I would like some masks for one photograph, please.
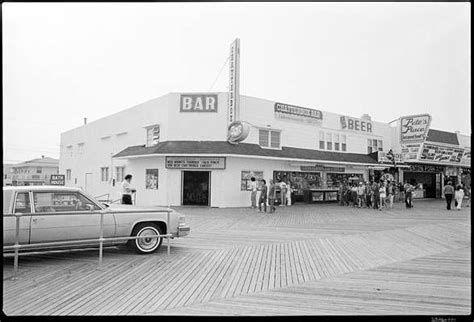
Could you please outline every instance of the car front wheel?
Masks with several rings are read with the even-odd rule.
[[[140,237],[149,236],[149,237],[140,239],[130,240],[130,244],[135,251],[140,254],[150,254],[156,251],[160,246],[162,242],[162,237],[153,237],[162,234],[161,230],[156,224],[150,223],[142,223],[144,224],[139,224],[133,229],[132,236]]]

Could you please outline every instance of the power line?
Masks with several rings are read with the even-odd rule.
[[[225,61],[218,74],[216,78],[211,86],[208,91],[209,92],[211,91],[221,74],[223,70],[230,58],[230,56],[228,56]]]

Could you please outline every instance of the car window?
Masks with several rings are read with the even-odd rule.
[[[17,213],[31,213],[30,201],[29,194],[28,192],[24,192],[20,193],[17,193],[15,204],[15,208],[14,212]]]
[[[6,214],[10,213],[10,207],[12,195],[13,195],[11,190],[4,190],[3,193],[3,208],[4,214]]]
[[[89,211],[91,205],[93,208],[93,210],[100,210],[100,208],[91,201],[81,194],[77,192],[34,192],[34,198],[35,212],[62,212],[85,211]]]

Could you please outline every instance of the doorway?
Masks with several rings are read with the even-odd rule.
[[[183,171],[182,179],[183,177],[182,186],[182,205],[190,205],[209,206],[210,184],[210,171]]]

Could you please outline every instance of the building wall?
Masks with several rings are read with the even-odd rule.
[[[226,170],[219,169],[211,170],[210,197],[210,207],[241,207],[250,206],[250,191],[241,191],[241,171],[263,171],[264,178],[268,183],[273,177],[273,171],[300,171],[301,162],[279,161],[258,158],[226,157]],[[182,170],[178,169],[165,169],[165,157],[154,157],[137,158],[129,159],[127,163],[127,168],[133,175],[132,186],[137,189],[136,205],[151,206],[177,206],[181,205],[182,182]],[[145,189],[145,177],[146,169],[159,169],[158,190],[149,190]],[[364,178],[368,181],[368,172],[366,168],[361,166],[346,166],[346,173],[360,173],[364,174]],[[113,190],[114,199],[120,198],[120,184]]]
[[[66,185],[81,187],[96,196],[116,191],[112,184],[112,180],[115,176],[115,167],[127,165],[125,161],[112,159],[112,156],[129,146],[146,144],[146,131],[145,127],[156,124],[160,124],[160,140],[168,140],[167,129],[173,126],[168,120],[168,110],[170,95],[165,95],[87,124],[61,134],[61,146],[59,167],[61,174],[66,174],[66,169],[71,169],[71,180],[66,180]],[[109,167],[109,182],[101,182],[101,167]],[[84,143],[83,152],[80,153],[78,143]],[[68,154],[67,146],[72,146],[72,156]],[[89,183],[86,188],[86,173],[88,173]],[[130,171],[126,167],[125,174]]]
[[[241,96],[241,120],[249,122],[252,126],[249,136],[244,142],[259,144],[259,128],[264,128],[281,130],[281,145],[286,146],[310,149],[319,149],[319,132],[322,131],[333,134],[346,135],[347,152],[367,154],[367,138],[383,140],[384,151],[388,150],[392,143],[391,128],[388,124],[372,121],[372,132],[365,132],[346,129],[342,129],[340,117],[345,115],[322,111],[323,119],[314,124],[293,120],[284,120],[275,118],[274,108],[275,102],[246,96]],[[350,116],[345,116],[358,119],[358,117]]]
[[[112,200],[120,198],[120,186],[118,181],[113,185],[112,179],[116,177],[115,166],[125,166],[125,172],[134,175],[134,184],[144,186],[145,175],[143,167],[157,164],[160,170],[159,181],[159,191],[144,191],[138,194],[138,203],[165,205],[169,202],[174,205],[181,204],[181,184],[181,172],[177,170],[164,170],[164,160],[157,161],[152,158],[128,159],[113,159],[112,156],[130,146],[146,144],[146,126],[160,124],[160,141],[178,140],[205,141],[225,141],[227,137],[227,93],[212,93],[218,95],[218,109],[216,113],[192,112],[180,112],[180,93],[171,93],[146,102],[84,125],[61,134],[60,174],[66,174],[66,169],[71,169],[71,179],[66,181],[66,185],[81,187],[94,196],[109,194]],[[392,144],[392,130],[388,124],[372,121],[372,133],[341,129],[340,114],[323,111],[323,119],[318,125],[309,125],[301,122],[276,119],[274,113],[275,102],[241,95],[241,120],[249,122],[253,125],[248,138],[243,142],[259,144],[258,128],[269,126],[281,130],[281,145],[311,149],[319,149],[319,131],[342,134],[346,134],[347,152],[367,154],[367,139],[382,139],[385,152]],[[234,165],[236,158],[231,158],[226,170],[213,170],[210,185],[223,190],[212,190],[225,192],[226,200],[219,194],[211,194],[211,205],[219,207],[224,205],[235,206],[245,204],[248,193],[240,191],[240,173],[243,164]],[[264,171],[271,177],[273,170],[298,170],[279,161],[265,161]],[[109,167],[109,180],[105,182],[101,181],[101,167]],[[236,183],[234,188],[225,185],[226,179]],[[166,198],[160,192],[163,188],[170,189]],[[248,161],[247,167],[253,168],[254,161]],[[84,144],[81,153],[78,144]],[[68,146],[72,147],[72,156],[68,150]]]

